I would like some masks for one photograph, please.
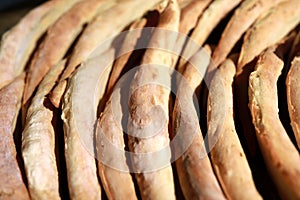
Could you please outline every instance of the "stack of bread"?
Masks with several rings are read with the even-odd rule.
[[[50,0],[33,9],[1,37],[0,49],[0,199],[204,199],[300,199],[300,102],[297,98],[300,93],[300,0],[86,0]]]

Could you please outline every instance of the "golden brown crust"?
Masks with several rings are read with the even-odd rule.
[[[259,16],[259,15],[267,10],[271,7],[284,0],[263,0],[265,1],[259,0],[246,0],[236,9],[234,13],[223,32],[220,40],[216,48],[213,53],[212,59],[215,67],[219,66],[226,58],[235,44],[240,38],[242,35],[251,25]]]
[[[176,43],[175,48],[176,46],[175,52],[178,52],[178,54],[181,52],[185,42],[186,42],[186,38],[189,33],[196,25],[199,18],[202,14],[204,10],[209,4],[213,0],[193,0],[181,10],[179,28],[179,33]],[[175,62],[174,65],[176,64]]]
[[[94,128],[97,118],[97,108],[99,100],[103,97],[105,91],[106,85],[111,68],[114,55],[114,50],[110,50],[105,53],[83,63],[73,75],[69,79],[66,91],[63,98],[62,111],[62,118],[64,122],[65,146],[65,154],[69,189],[71,199],[101,199],[101,191],[97,176],[96,161],[95,162],[93,141],[94,135]],[[98,69],[103,69],[102,71]]]
[[[218,182],[215,176],[209,159],[203,145],[204,144],[196,110],[194,106],[193,98],[194,92],[200,84],[210,60],[210,53],[203,49],[202,49],[193,56],[187,65],[183,75],[185,79],[181,80],[177,94],[172,117],[173,119],[173,132],[175,136],[184,138],[174,147],[180,152],[184,152],[176,161],[176,167],[179,178],[179,181],[184,195],[186,199],[225,199]],[[184,151],[185,146],[188,145],[189,138],[192,140],[190,145],[186,151]]]
[[[243,67],[250,62],[257,56],[265,49],[270,46],[273,45],[281,39],[293,29],[300,21],[300,1],[296,0],[288,0],[290,1],[285,1],[278,4],[274,7],[268,10],[259,17],[250,29],[246,32],[239,59],[237,69],[237,75],[242,73]],[[270,36],[270,31],[272,33]]]
[[[103,112],[98,120],[98,124],[96,133],[97,135],[97,155],[105,155],[105,159],[114,164],[103,162],[102,158],[98,156],[98,173],[105,191],[109,199],[121,199],[125,197],[127,199],[137,199],[132,178],[129,172],[129,169],[126,162],[125,153],[121,155],[115,154],[114,151],[110,151],[106,145],[103,149],[100,144],[104,143],[103,137],[117,149],[124,149],[125,145],[124,142],[122,126],[121,124],[122,110],[120,106],[121,100],[120,91],[114,91],[114,102],[118,102],[117,105],[112,103],[112,95],[109,99],[106,104]],[[129,58],[133,52],[129,52],[122,55],[115,61],[107,87],[107,95],[111,95],[113,87],[114,87],[119,77]],[[129,49],[133,50],[136,43],[141,34],[141,30],[139,31],[135,30],[135,33],[130,32],[125,37],[120,52],[123,50]],[[136,20],[130,27],[128,31],[144,27],[146,23],[146,18]],[[114,167],[122,165],[118,170]]]
[[[139,0],[132,0],[128,1],[124,1],[120,2],[114,6],[110,9],[104,12],[99,14],[87,27],[80,38],[73,50],[68,65],[66,69],[62,75],[58,84],[54,89],[56,94],[62,94],[65,90],[65,84],[64,82],[71,74],[81,62],[85,61],[90,54],[100,45],[106,40],[115,36],[124,28],[134,20],[139,17],[145,12],[156,4],[163,0],[146,1],[141,4]],[[57,99],[54,95],[51,99],[56,106],[58,106]],[[108,49],[108,46],[103,46],[101,50],[104,51]],[[115,16],[118,16],[119,20],[115,20],[113,24],[111,19],[116,19]],[[123,12],[129,9],[136,11],[134,12]]]
[[[95,49],[99,45],[107,39],[116,35],[117,34],[130,23],[134,20],[139,17],[161,0],[147,1],[142,3],[138,0],[131,0],[129,1],[123,1],[117,4],[110,9],[102,13],[88,25],[83,34],[74,48],[68,66],[61,79],[66,79],[74,70],[76,66],[77,66],[89,56]],[[136,11],[134,12],[123,12],[129,9]],[[112,23],[111,19],[116,19],[115,16],[118,16],[118,20],[116,20]]]
[[[0,119],[1,123],[0,128],[0,138],[1,136],[0,145],[0,199],[5,199],[9,200],[18,199],[29,199],[29,195],[25,185],[22,179],[22,176],[17,162],[16,155],[16,148],[14,142],[13,133],[15,129],[17,118],[21,104],[21,100],[24,86],[25,74],[23,73],[12,82],[0,90]]]
[[[105,155],[105,159],[112,163],[103,162],[102,158],[98,156],[98,173],[107,196],[110,199],[137,199],[133,182],[126,161],[125,153],[120,155],[114,153],[114,151],[110,151],[108,147],[104,145],[102,149],[101,144],[105,143],[102,138],[105,137],[107,142],[110,142],[113,146],[113,148],[123,150],[125,146],[124,142],[122,126],[121,124],[122,118],[121,95],[119,90],[114,92],[113,100],[111,94],[112,90],[116,83],[132,52],[128,52],[120,56],[114,63],[107,87],[107,93],[110,97],[106,104],[103,112],[98,120],[97,131],[96,130],[97,138],[97,155]],[[121,48],[119,52],[126,50],[134,50],[137,41],[141,34],[141,30],[135,30],[137,28],[144,28],[147,19],[143,18],[137,20],[130,25],[129,31],[133,30],[136,31],[134,33],[130,32],[125,37]],[[116,166],[123,166],[118,169],[116,169]]]
[[[225,61],[216,72],[209,89],[208,108],[208,129],[209,143],[211,151],[211,160],[217,176],[225,194],[228,199],[262,199],[256,189],[248,163],[236,132],[233,116],[233,99],[232,84],[235,73],[235,64],[230,60],[225,60]]]
[[[9,31],[3,35],[1,43],[0,52],[0,88],[7,84],[17,76],[21,74],[32,52],[33,51],[38,40],[51,24],[52,24],[65,12],[74,4],[80,0],[67,0],[63,1],[59,0],[53,0],[45,3],[29,12],[20,22]]]
[[[235,82],[234,80],[235,98],[237,99],[236,104],[238,116],[242,126],[242,131],[244,136],[247,143],[247,147],[249,151],[249,156],[254,159],[259,155],[259,149],[257,141],[255,134],[255,129],[253,125],[250,110],[248,106],[249,99],[248,92],[245,88],[248,88],[249,82],[249,78],[250,74],[254,69],[256,62],[254,59],[254,61],[246,65],[240,73],[236,73]],[[277,56],[278,54],[281,58],[285,57],[285,56],[290,47],[293,37],[295,36],[293,32],[282,39],[277,43],[268,48],[268,50],[275,51]]]
[[[282,198],[285,199],[300,199],[300,179],[294,178],[300,176],[300,160],[299,153],[292,143],[280,121],[278,114],[277,80],[283,67],[283,63],[274,53],[267,51],[260,56],[256,66],[256,71],[251,73],[249,81],[249,106],[253,119],[253,123],[255,127],[257,139],[265,162],[270,174],[276,185]]]
[[[192,57],[194,53],[198,50],[198,47],[203,45],[206,40],[211,32],[224,17],[236,6],[242,1],[240,0],[233,0],[229,2],[228,1],[216,0],[217,1],[213,1],[203,13],[197,23],[190,37],[193,41],[188,42],[183,51],[182,55],[184,59],[179,59],[178,71],[183,74],[185,64],[188,59]],[[196,41],[197,45],[193,44]]]
[[[156,49],[147,48],[141,64],[154,64],[163,65],[165,69],[160,70],[153,67],[143,66],[137,70],[130,87],[132,94],[129,104],[130,115],[128,124],[129,144],[130,150],[135,154],[146,154],[157,151],[161,150],[169,145],[168,120],[166,116],[168,116],[168,107],[170,90],[160,85],[153,84],[147,84],[148,81],[153,82],[164,80],[165,83],[170,86],[170,75],[168,69],[173,63],[173,55],[165,51],[159,50],[159,48],[166,49],[173,49],[177,38],[170,35],[162,34],[158,31],[154,31],[149,46],[154,45],[158,45]],[[136,177],[141,193],[142,199],[175,199],[175,195],[172,170],[169,162],[162,169],[162,165],[155,169],[155,163],[150,158],[141,160],[139,156],[134,156],[131,158],[134,169],[138,171]],[[158,27],[178,32],[179,22],[179,15],[180,11],[177,1],[170,0],[166,8],[161,15]],[[162,116],[151,115],[150,112],[155,111],[158,106],[165,117],[160,127],[153,124],[157,118]],[[153,129],[143,129],[148,126],[154,128],[159,128],[156,135],[145,135],[146,138],[139,137],[139,129],[148,130],[146,134],[155,134]],[[161,153],[154,159],[157,161],[161,159],[166,160],[170,159],[170,152],[168,148],[166,155]]]
[[[299,149],[300,147],[300,103],[298,99],[300,94],[300,82],[299,78],[300,68],[300,59],[299,57],[295,57],[293,61],[286,79],[287,94],[287,98],[289,113],[291,121],[291,123],[295,136],[298,146]]]
[[[195,26],[197,22],[199,17],[207,6],[211,3],[212,0],[194,0],[191,2],[181,10],[180,23],[179,28],[179,32],[184,34],[188,34],[191,29]]]
[[[109,3],[112,1],[96,0],[84,0],[76,4],[68,11],[57,20],[47,31],[45,38],[39,46],[38,51],[34,55],[31,61],[26,79],[26,85],[24,93],[23,102],[27,103],[27,101],[31,96],[35,89],[47,72],[52,66],[57,64],[65,55],[68,49],[79,34],[83,28],[84,25],[93,19],[96,14],[110,7],[112,3]]]
[[[57,167],[55,153],[55,137],[54,128],[52,122],[54,116],[52,110],[47,107],[46,103],[46,96],[50,91],[54,85],[60,74],[63,70],[65,66],[66,60],[63,60],[53,67],[45,77],[39,86],[37,91],[28,109],[25,125],[22,135],[22,152],[30,195],[32,199],[60,199],[59,190],[59,184]]]
[[[110,199],[137,199],[133,182],[131,175],[130,175],[128,166],[127,166],[125,154],[123,151],[125,146],[124,142],[122,124],[121,126],[122,116],[122,108],[120,103],[121,99],[121,95],[118,90],[114,92],[113,101],[116,103],[112,103],[112,96],[108,101],[106,105],[105,109],[101,115],[98,122],[97,133],[97,151],[98,155],[104,155],[104,159],[110,162],[103,162],[102,158],[98,156],[98,173],[107,196]],[[120,149],[123,154],[116,154],[114,153],[116,149]],[[114,148],[111,152],[109,148],[108,141]],[[116,170],[116,166],[120,166],[120,168]],[[103,148],[101,148],[101,144],[104,144]],[[105,140],[102,138],[105,137]]]
[[[146,24],[147,20],[145,18],[139,19],[132,23],[128,31],[129,31],[127,35],[125,36],[121,49],[118,51],[123,52],[126,50],[131,50],[131,52],[126,53],[122,55],[118,58],[116,59],[111,73],[110,76],[107,88],[108,94],[111,94],[111,92],[127,62],[129,58],[132,54],[135,46],[138,40],[142,33],[142,29]],[[139,30],[134,30],[136,29],[141,29]]]

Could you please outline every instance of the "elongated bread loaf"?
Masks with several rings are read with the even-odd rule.
[[[209,144],[211,151],[211,160],[217,176],[225,194],[228,199],[262,199],[262,198],[257,191],[253,180],[251,171],[242,147],[235,129],[235,126],[233,116],[233,97],[232,84],[235,73],[235,66],[232,60],[225,60],[225,61],[216,72],[209,88],[208,108],[208,130]]]
[[[49,106],[49,100],[46,96],[51,90],[65,66],[66,60],[63,60],[51,69],[41,82],[35,95],[32,100],[31,104],[28,109],[24,129],[22,135],[22,155],[23,157],[30,195],[32,199],[60,199],[58,173],[55,152],[55,137],[54,128],[52,122],[54,117],[53,112]],[[48,99],[48,105],[46,104]]]
[[[120,88],[114,88],[117,81],[120,77],[121,73],[133,52],[135,46],[142,33],[142,27],[144,27],[147,22],[145,18],[141,18],[132,23],[124,39],[119,52],[119,57],[115,61],[112,69],[107,87],[107,95],[109,95],[108,101],[106,103],[105,108],[98,121],[96,134],[97,140],[98,169],[98,173],[105,191],[109,199],[137,199],[132,177],[129,172],[129,168],[127,162],[124,151],[125,146],[122,125],[123,111],[121,105],[121,93]]]
[[[179,86],[174,107],[172,119],[173,133],[175,137],[179,138],[177,143],[175,143],[175,155],[182,154],[176,161],[176,168],[178,173],[180,184],[186,199],[225,199],[223,193],[215,176],[209,159],[206,152],[197,114],[197,111],[194,105],[194,93],[196,89],[200,84],[203,78],[210,61],[210,53],[203,49],[200,49],[190,60],[186,66],[184,73]]]
[[[85,61],[82,65],[69,79],[66,91],[63,97],[62,112],[62,118],[64,122],[65,154],[69,189],[71,199],[101,199],[101,189],[98,181],[95,157],[94,153],[95,149],[94,144],[94,130],[97,118],[97,109],[99,101],[103,97],[114,57],[114,50],[110,50],[92,59]]]
[[[174,31],[174,33],[166,32],[162,32],[155,30],[150,40],[149,46],[154,48],[147,49],[142,60],[142,66],[137,70],[131,83],[130,90],[132,95],[129,101],[129,110],[130,114],[128,122],[129,148],[133,154],[132,159],[133,168],[136,170],[136,177],[139,187],[141,193],[142,199],[175,199],[175,191],[173,179],[172,169],[170,165],[171,154],[168,148],[169,143],[168,122],[168,110],[170,89],[160,85],[158,82],[163,80],[169,86],[171,86],[170,68],[173,64],[173,55],[161,49],[173,49],[176,41],[179,24],[180,12],[178,4],[176,0],[170,0],[167,6],[160,16],[158,27]],[[165,148],[165,153],[158,153],[157,157],[153,158],[150,153],[157,152]],[[166,162],[160,166],[160,161]],[[159,113],[149,114],[152,112],[161,112]],[[164,121],[159,121],[161,116]],[[159,70],[157,64],[162,67]],[[141,158],[145,154],[145,159]],[[153,66],[147,66],[148,63]],[[144,131],[145,135],[140,133]]]
[[[25,185],[22,179],[21,171],[20,171],[16,157],[16,148],[14,143],[14,139],[13,132],[14,132],[18,115],[21,106],[21,102],[25,79],[25,74],[23,73],[7,86],[3,87],[0,91],[0,138],[1,136],[0,143],[0,199],[14,200],[15,199],[25,200],[29,199],[29,195]]]
[[[124,140],[122,125],[121,126],[123,116],[121,104],[121,95],[119,89],[113,93],[113,98],[111,97],[108,101],[103,112],[100,117],[98,122],[97,133],[98,170],[99,175],[106,194],[109,199],[137,199],[135,190],[132,178],[129,172],[129,169],[125,155],[124,149],[125,145]]]
[[[296,178],[300,176],[300,158],[299,153],[291,141],[280,121],[278,114],[277,80],[282,71],[283,63],[273,52],[267,51],[260,56],[256,66],[256,70],[251,73],[249,80],[249,108],[250,108],[256,132],[257,139],[265,162],[270,174],[276,185],[282,198],[285,199],[300,199],[300,179]]]

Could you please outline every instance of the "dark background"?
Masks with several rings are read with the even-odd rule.
[[[21,18],[33,8],[37,6],[43,2],[45,2],[45,0],[0,0],[0,36],[19,21]]]
[[[10,9],[13,9],[19,7],[19,8],[23,6],[23,7],[26,6],[31,6],[39,4],[44,0],[0,0],[0,12],[6,11]]]

